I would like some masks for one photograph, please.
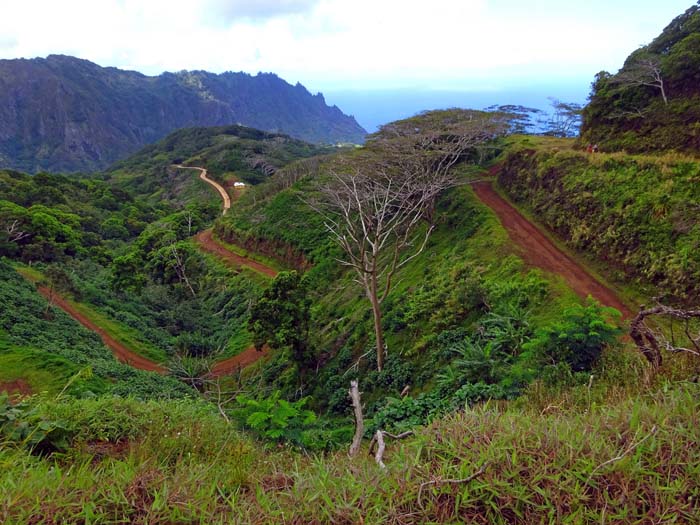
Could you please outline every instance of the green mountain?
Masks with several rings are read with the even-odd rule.
[[[619,72],[613,74],[603,71],[596,76],[589,103],[584,110],[581,131],[581,144],[598,144],[602,150],[637,152],[664,150],[675,150],[695,152],[700,151],[700,4],[692,7],[675,19],[648,45],[637,50],[630,55]]]
[[[101,169],[180,128],[237,124],[283,133],[315,143],[362,142],[366,133],[353,118],[345,115],[336,107],[327,106],[322,94],[312,95],[301,85],[292,86],[273,74],[261,73],[255,76],[230,72],[217,75],[203,71],[186,71],[150,77],[136,72],[102,67],[90,62],[67,56],[52,55],[44,59],[0,60],[0,166],[31,172],[44,170],[74,172]]]

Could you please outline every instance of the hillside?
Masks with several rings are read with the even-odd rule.
[[[312,95],[301,85],[292,86],[273,74],[251,75],[229,72],[218,75],[202,71],[170,73],[149,77],[136,72],[102,67],[87,61],[67,56],[52,55],[45,59],[0,60],[0,166],[29,172],[48,171],[84,172],[101,169],[176,130],[183,127],[239,124],[286,134],[315,143],[362,142],[365,132],[352,117],[345,116],[337,107],[328,107],[321,94]]]
[[[314,145],[285,135],[270,133],[236,125],[228,126],[184,129],[173,132],[163,139],[145,147],[129,157],[112,165],[108,170],[110,179],[115,181],[139,194],[156,193],[159,201],[175,198],[180,184],[173,183],[178,172],[171,167],[176,164],[196,165],[207,169],[210,175],[229,185],[236,181],[243,181],[249,184],[257,184],[267,179],[280,168],[296,159],[311,157],[335,151],[336,148]]]
[[[664,156],[612,154],[590,154],[572,149],[573,141],[530,137],[520,137],[512,141],[498,168],[498,181],[513,201],[527,208],[543,223],[575,250],[602,264],[610,277],[627,286],[631,283],[645,289],[647,296],[663,295],[666,300],[693,304],[700,295],[700,219],[697,208],[700,201],[700,163],[697,159],[673,154]]]
[[[583,111],[580,145],[598,144],[602,151],[612,151],[643,152],[665,150],[685,151],[697,154],[700,150],[700,3],[690,8],[671,22],[651,43],[635,51],[628,57],[620,71],[614,74],[603,71],[596,76],[590,97],[590,102]]]
[[[42,368],[41,361],[27,356],[64,355],[65,343],[53,341],[56,334],[51,326],[52,315],[66,317],[55,304],[67,303],[93,326],[133,353],[158,363],[158,368],[173,366],[171,360],[191,354],[201,357],[216,353],[219,359],[240,353],[251,345],[247,330],[248,304],[257,297],[267,280],[253,271],[227,264],[202,251],[193,235],[205,229],[221,211],[221,197],[192,170],[173,169],[171,161],[194,160],[213,167],[214,176],[261,180],[286,163],[325,150],[288,137],[234,126],[225,128],[182,130],[157,146],[154,159],[145,153],[128,161],[121,169],[106,175],[74,176],[43,174],[32,176],[9,170],[0,171],[0,255],[13,264],[4,264],[0,292],[5,294],[2,322],[12,341],[14,354],[29,375]],[[26,282],[21,292],[16,286],[21,280],[15,270],[42,287],[43,298]],[[24,315],[18,305],[23,301],[31,301],[33,311]],[[73,360],[76,364],[87,365],[92,360],[89,354]],[[137,381],[131,391],[136,396],[141,391]],[[74,352],[85,353],[85,346],[76,346]],[[46,341],[46,347],[36,344],[36,340]],[[56,371],[60,378],[68,372]],[[84,332],[77,324],[74,330]],[[70,334],[73,329],[60,329]]]
[[[625,337],[627,318],[586,296],[589,292],[623,308],[636,306],[592,275],[584,260],[557,247],[560,241],[521,214],[518,220],[540,234],[522,242],[483,191],[504,192],[569,242],[568,222],[597,263],[622,255],[641,269],[647,261],[634,257],[649,252],[654,270],[667,273],[652,284],[690,300],[695,291],[695,215],[681,204],[694,202],[698,163],[690,159],[583,153],[572,149],[572,140],[508,136],[511,115],[455,109],[429,112],[385,126],[362,147],[329,152],[286,138],[240,127],[182,130],[97,177],[30,176],[7,170],[0,178],[1,295],[10,306],[0,318],[0,389],[47,393],[24,401],[0,397],[1,520],[8,523],[54,522],[177,523],[488,523],[698,521],[697,377],[700,363],[692,353],[665,353],[663,365],[654,369]],[[129,369],[113,360],[99,341],[41,297],[20,274],[51,286],[141,354],[169,371],[165,377]],[[222,217],[220,196],[193,171],[171,167],[176,162],[205,167],[222,183],[241,177],[250,183]],[[355,426],[348,388],[357,379],[365,422],[359,456],[347,457]],[[246,352],[256,358],[253,365],[220,378],[211,373],[215,362]],[[381,431],[387,440],[383,467],[370,457],[370,438]],[[585,234],[600,225],[608,227],[611,254]],[[378,241],[393,247],[365,266],[374,237],[390,232]],[[690,319],[674,336],[689,343],[700,327]],[[358,258],[348,259],[347,242],[361,236]],[[245,257],[265,262],[268,274],[246,268]],[[378,288],[386,289],[377,318],[371,298]],[[624,291],[639,275],[621,272],[617,280]],[[570,272],[541,261],[568,258]],[[202,249],[202,232],[217,250]],[[392,227],[408,209],[408,224]],[[251,152],[263,156],[263,163],[249,162]],[[336,234],[347,216],[351,228]],[[629,208],[629,221],[615,212]],[[405,442],[390,438],[406,431]]]

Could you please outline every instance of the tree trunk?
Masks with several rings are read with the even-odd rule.
[[[364,431],[364,424],[360,394],[357,380],[352,380],[349,392],[354,410],[356,425],[355,433],[348,455],[351,457],[355,457],[359,451]]]
[[[384,340],[382,328],[382,319],[381,306],[378,297],[376,275],[372,275],[368,294],[372,307],[376,342],[377,360],[377,370],[382,371],[384,364]]]
[[[662,97],[665,105],[668,105],[668,101],[664,85],[663,80],[661,80],[659,85]]]

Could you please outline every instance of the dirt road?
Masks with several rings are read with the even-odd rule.
[[[231,358],[219,362],[215,364],[212,370],[212,375],[215,377],[219,377],[232,374],[256,362],[260,359],[268,354],[269,350],[266,346],[260,351],[256,350],[254,346],[251,346],[239,354]]]
[[[135,368],[163,374],[167,371],[165,367],[137,354],[111,337],[101,328],[80,313],[63,297],[44,286],[39,286],[38,290],[41,294],[85,327],[99,335],[104,343],[113,353],[118,360]],[[212,370],[213,377],[219,377],[233,373],[257,361],[268,353],[267,347],[261,351],[257,351],[253,345],[236,356],[216,363]]]
[[[258,272],[273,278],[277,275],[277,271],[257,261],[237,254],[227,249],[216,241],[213,235],[213,231],[209,229],[201,232],[195,236],[195,240],[205,252],[210,253],[237,267],[246,266]]]
[[[494,190],[491,182],[484,181],[473,184],[473,189],[480,200],[495,212],[512,240],[519,248],[520,254],[528,264],[541,268],[546,271],[561,275],[573,290],[580,296],[586,298],[589,294],[604,305],[615,308],[621,312],[624,318],[628,319],[634,316],[631,311],[614,292],[601,283],[574,260],[558,248],[534,225],[529,221],[516,209],[506,201]]]
[[[163,366],[137,354],[127,347],[107,334],[105,330],[98,326],[75,309],[66,299],[44,286],[39,286],[38,291],[51,302],[63,310],[74,319],[88,329],[98,334],[101,338],[103,342],[113,353],[118,360],[131,366],[138,369],[161,373],[165,373],[166,369]]]
[[[200,167],[187,166],[179,165],[174,166],[181,169],[194,169],[200,171],[200,176],[199,178],[214,187],[218,191],[222,198],[223,202],[223,206],[222,215],[226,215],[231,206],[231,201],[230,197],[225,188],[215,181],[207,177],[207,169]]]

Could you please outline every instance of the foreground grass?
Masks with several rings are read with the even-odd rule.
[[[390,445],[385,460],[389,468],[384,472],[365,454],[351,461],[342,451],[332,455],[311,457],[289,449],[265,446],[235,432],[211,407],[195,401],[152,403],[113,399],[39,402],[39,411],[63,422],[72,434],[72,445],[66,452],[40,458],[10,444],[0,447],[0,520],[4,523],[302,523],[306,524],[351,523],[697,523],[700,518],[700,389],[696,383],[665,383],[651,392],[611,404],[563,404],[542,408],[532,400],[513,405],[489,404],[457,413],[418,431],[414,438]],[[466,483],[450,483],[448,479],[465,479],[478,472],[482,473]]]

